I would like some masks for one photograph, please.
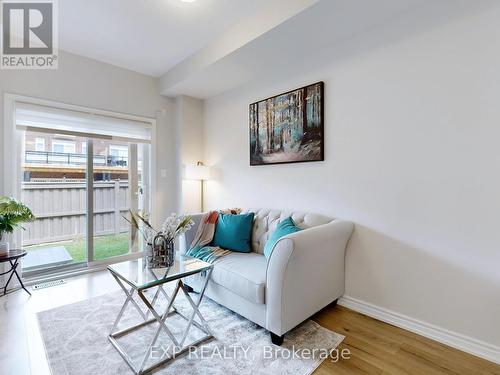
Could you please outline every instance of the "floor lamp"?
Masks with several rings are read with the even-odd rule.
[[[210,176],[210,167],[206,166],[199,160],[196,165],[187,165],[185,171],[185,180],[195,180],[200,181],[201,205],[201,212],[205,211],[204,210],[204,188],[203,184],[205,180],[209,180]]]

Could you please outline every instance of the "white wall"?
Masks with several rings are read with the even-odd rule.
[[[269,75],[244,87],[207,100],[204,106],[204,143],[205,161],[216,168],[216,178],[206,184],[207,207],[212,208],[240,206],[286,208],[329,214],[356,222],[356,229],[348,249],[347,260],[346,295],[500,347],[500,219],[499,179],[500,99],[500,4],[465,16],[458,16],[448,22],[419,30],[402,17],[398,21],[322,51],[297,67],[292,59],[279,67],[290,73],[288,78],[274,78]],[[310,83],[325,80],[325,162],[249,167],[248,103]]]
[[[180,197],[179,204],[176,211],[186,213],[201,212],[201,181],[184,180],[184,167],[187,165],[194,165],[199,161],[203,161],[203,143],[202,139],[203,125],[203,101],[187,96],[180,96],[175,99],[175,120],[177,159],[178,175],[178,196]]]
[[[0,70],[0,93],[2,97],[0,101],[0,140],[1,154],[3,159],[4,138],[3,125],[4,118],[3,109],[3,93],[11,93],[35,97],[83,106],[112,111],[149,117],[157,119],[157,138],[158,142],[157,159],[157,187],[153,198],[160,217],[165,216],[165,212],[174,210],[177,202],[175,182],[176,171],[174,130],[172,124],[173,118],[171,101],[159,95],[156,79],[127,70],[69,53],[60,52],[59,70],[30,70],[26,71]],[[0,162],[0,186],[3,192],[4,165]],[[166,170],[166,178],[161,178],[159,172],[162,168]]]

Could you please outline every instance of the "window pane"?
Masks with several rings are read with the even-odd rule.
[[[24,258],[22,263],[23,271],[32,271],[55,267],[60,267],[80,263],[85,264],[87,260],[86,243],[85,239],[86,231],[86,185],[85,181],[86,171],[86,162],[84,157],[76,163],[64,153],[65,149],[65,142],[57,142],[54,135],[29,131],[22,131],[22,163],[21,200],[31,208],[37,218],[34,222],[22,224],[25,229],[22,233],[22,244],[28,251],[28,255]],[[52,149],[62,153],[54,155],[52,151],[45,151],[45,145],[55,141]]]
[[[130,220],[129,209],[137,213],[140,205],[139,201],[143,198],[138,186],[139,176],[137,165],[138,154],[137,150],[140,146],[134,143],[97,139],[93,139],[94,198],[94,260],[100,260],[126,254],[132,251],[140,251],[140,243],[136,231],[126,219]]]
[[[38,151],[45,151],[45,139],[43,138],[36,138],[35,141],[35,150]]]

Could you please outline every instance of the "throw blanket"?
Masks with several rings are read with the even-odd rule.
[[[194,257],[210,263],[214,262],[221,257],[229,253],[229,250],[225,250],[219,247],[207,246],[212,242],[218,217],[218,211],[212,211],[203,215],[197,230],[189,249],[186,253],[186,255]]]

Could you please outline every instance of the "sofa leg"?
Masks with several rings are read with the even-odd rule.
[[[331,303],[330,306],[331,307],[333,308],[336,307],[338,300],[337,298],[336,300]]]
[[[271,332],[270,331],[271,340],[274,345],[281,346],[284,340],[284,335],[279,336]]]

